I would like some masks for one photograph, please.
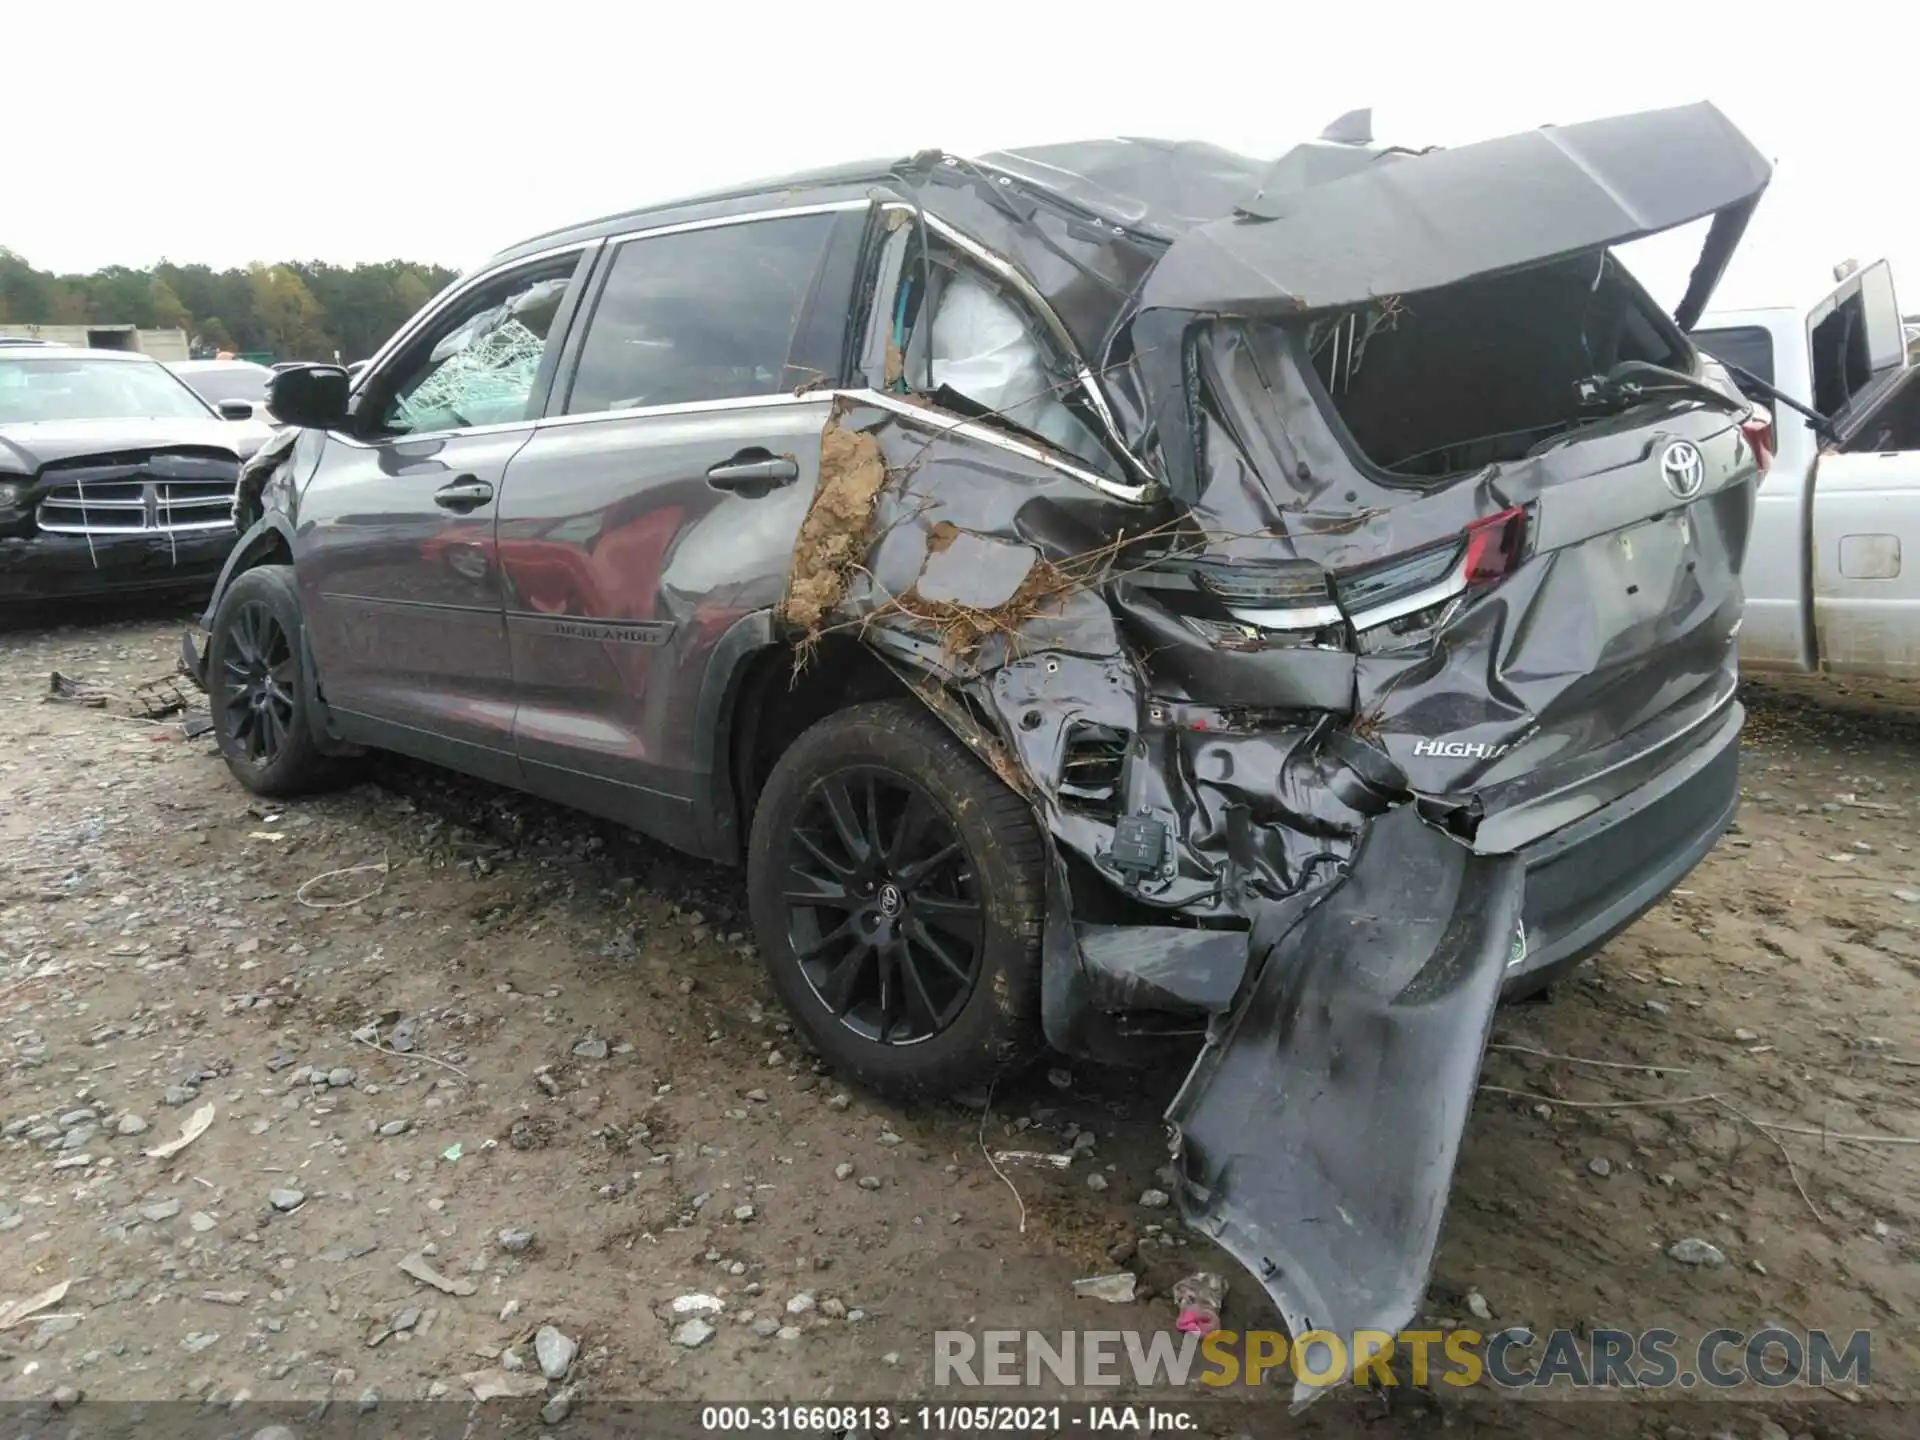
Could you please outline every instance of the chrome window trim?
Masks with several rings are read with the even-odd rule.
[[[629,242],[783,218],[797,218],[867,209],[874,203],[870,198],[864,196],[844,200],[769,209],[670,224],[624,232],[608,237],[602,242],[609,247],[621,246]]]
[[[539,421],[523,419],[517,421],[447,430],[401,434],[377,440],[368,440],[337,430],[327,432],[329,442],[341,444],[360,450],[371,450],[447,440],[507,433],[518,430],[531,430]]]
[[[841,391],[823,390],[798,393],[789,392],[706,401],[682,402],[664,405],[551,416],[417,435],[404,435],[370,443],[331,431],[330,438],[362,449],[406,445],[416,441],[502,434],[520,430],[534,431],[605,422],[793,406],[830,401]]]
[[[1150,468],[1127,447],[1097,377],[1081,355],[1069,331],[1044,296],[1014,264],[939,217],[907,202],[887,202],[882,209],[901,212],[925,221],[929,229],[1012,286],[1039,317],[1055,341],[1075,365],[1076,377],[1113,445],[1137,475],[1151,484],[1155,478]]]
[[[864,388],[832,392],[856,403],[872,405],[920,423],[1013,453],[1093,488],[1111,498],[1134,504],[1142,504],[1156,497],[1158,486],[1151,482],[1132,486],[1073,464],[1036,445],[1032,445],[978,422],[906,402],[898,397]]]
[[[839,392],[828,390],[799,392],[785,391],[767,395],[735,397],[716,400],[684,402],[652,406],[602,410],[544,417],[531,423],[536,430],[577,426],[601,422],[798,406],[831,402]]]
[[[491,425],[409,434],[371,443],[335,430],[328,437],[360,449],[615,421],[816,404],[841,399],[872,405],[913,421],[1022,456],[1125,503],[1142,504],[1156,497],[1159,487],[1151,471],[1121,441],[1105,396],[1052,307],[1014,266],[935,215],[925,215],[930,228],[1018,290],[1076,364],[1078,379],[1116,446],[1143,480],[1131,485],[1075,465],[1044,449],[984,425],[865,388],[792,392],[567,415],[553,415]],[[633,241],[777,219],[872,209],[875,203],[869,196],[761,210],[650,227],[554,247],[482,270],[442,294],[376,353],[354,385],[356,392],[401,348],[474,289],[520,269],[570,253],[619,246]],[[880,208],[920,216],[920,208],[903,202],[886,202]]]
[[[1155,485],[1128,485],[1073,464],[1041,448],[974,421],[907,402],[894,396],[862,387],[745,397],[563,415],[441,433],[446,436],[486,435],[524,429],[535,431],[635,420],[795,407],[826,406],[842,401],[873,406],[918,423],[1007,451],[1045,466],[1117,500],[1138,504],[1154,498]],[[416,437],[398,437],[383,444],[404,445]]]

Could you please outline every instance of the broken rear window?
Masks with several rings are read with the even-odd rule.
[[[1688,344],[1613,257],[1601,254],[1470,281],[1405,297],[1391,297],[1313,320],[1304,338],[1314,373],[1356,450],[1386,476],[1416,483],[1523,457],[1585,418],[1576,384],[1629,359],[1692,371]]]

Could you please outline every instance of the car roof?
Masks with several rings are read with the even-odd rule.
[[[797,203],[820,199],[820,192],[845,189],[882,180],[903,161],[877,159],[798,172],[688,195],[602,216],[533,236],[502,250],[485,262],[487,266],[580,242],[685,218],[703,218],[759,208],[775,196]]]
[[[697,193],[601,217],[534,236],[496,253],[482,268],[579,243],[661,225],[723,218],[730,214],[851,198],[863,189],[934,160],[1053,197],[1082,212],[1165,243],[1197,225],[1225,217],[1280,163],[1246,156],[1204,142],[1118,136],[998,150],[970,159],[935,149],[909,157],[872,159],[812,169]],[[1330,146],[1299,146],[1291,155]]]

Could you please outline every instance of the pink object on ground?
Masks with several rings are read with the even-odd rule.
[[[1176,1323],[1176,1328],[1183,1332],[1204,1335],[1211,1333],[1219,1328],[1219,1318],[1212,1310],[1198,1307],[1193,1307],[1182,1311]]]

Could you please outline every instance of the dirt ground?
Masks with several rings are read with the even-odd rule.
[[[1113,1074],[1057,1063],[975,1107],[901,1110],[839,1083],[796,1044],[753,957],[737,874],[677,858],[596,823],[496,790],[397,763],[352,790],[283,807],[253,801],[182,726],[47,697],[53,670],[116,696],[171,670],[185,608],[0,630],[0,1305],[70,1282],[64,1296],[0,1331],[1,1399],[301,1399],[367,1403],[514,1390],[596,1399],[871,1400],[930,1396],[935,1329],[1170,1328],[1172,1282],[1201,1267],[1229,1276],[1228,1327],[1278,1326],[1255,1285],[1225,1257],[1141,1200],[1168,1159],[1160,1116],[1180,1074]],[[1912,1398],[1919,1305],[1920,1149],[1822,1136],[1920,1136],[1920,878],[1914,867],[1920,727],[1793,698],[1752,696],[1740,825],[1683,887],[1549,998],[1503,1011],[1452,1199],[1426,1311],[1435,1321],[1498,1326],[1874,1330],[1872,1395]],[[1278,1392],[1208,1418],[1222,1434],[1788,1436],[1899,1433],[1898,1419],[1855,1394],[1793,1391],[1773,1405],[1536,1405],[1455,1392],[1418,1404],[1343,1393],[1290,1420]],[[1121,1306],[1074,1298],[1072,1280],[1124,1267],[1138,1272],[1142,1299]],[[1068,1170],[990,1169],[983,1146],[1065,1152],[1085,1134]],[[542,1387],[533,1334],[549,1324],[578,1347],[565,1381]],[[725,1303],[695,1348],[668,1302],[696,1291]],[[210,1104],[212,1124],[170,1160],[145,1155]],[[1726,1263],[1689,1267],[1667,1254],[1682,1239],[1709,1241]]]

